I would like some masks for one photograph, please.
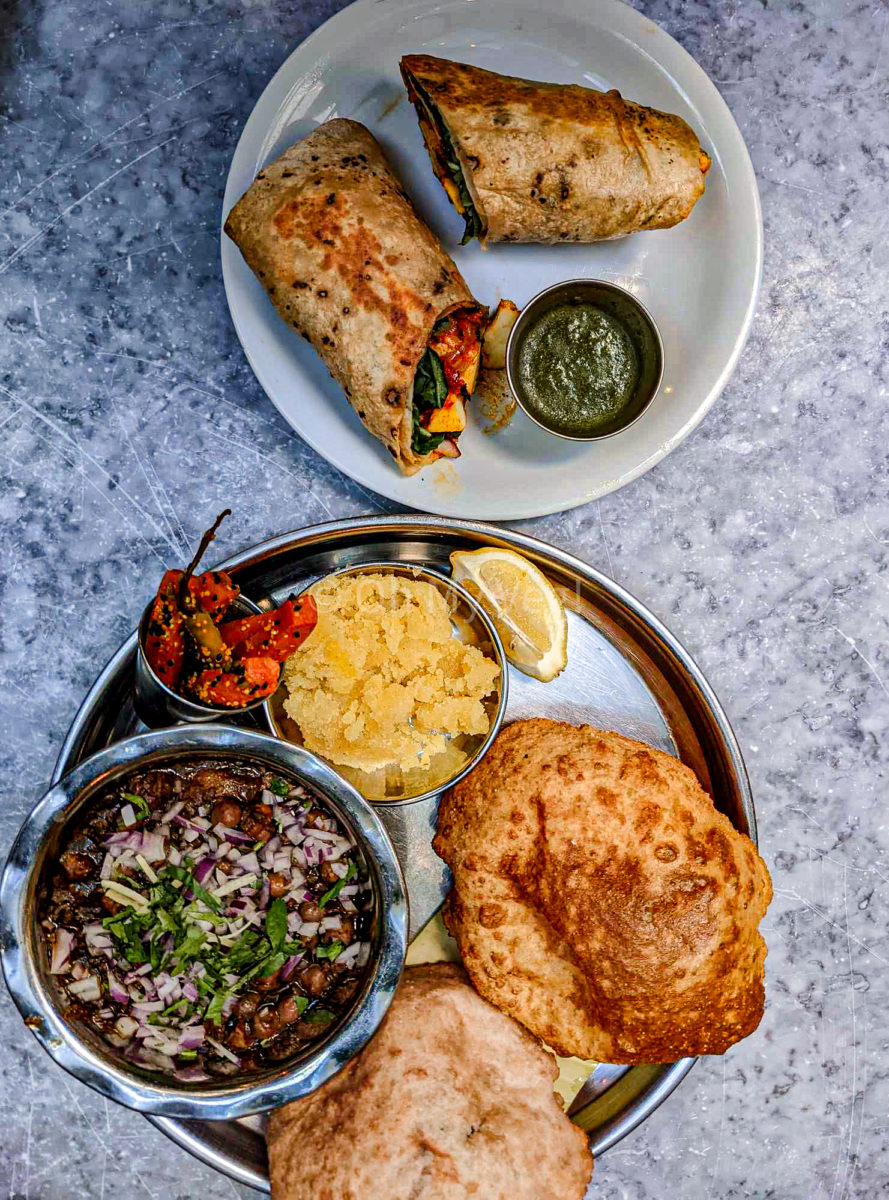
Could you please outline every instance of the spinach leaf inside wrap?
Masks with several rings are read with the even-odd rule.
[[[452,136],[438,109],[418,82],[411,76],[409,83],[426,119],[434,128],[440,140],[440,148],[426,142],[439,170],[449,176],[457,189],[465,223],[464,233],[460,244],[465,245],[474,238],[480,238],[485,232],[483,223],[474,205]]]
[[[431,434],[420,425],[420,415],[432,408],[437,408],[442,405],[448,394],[448,388],[442,365],[438,355],[428,346],[419,362],[414,380],[411,447],[416,454],[426,454],[438,448],[445,439],[445,434]]]

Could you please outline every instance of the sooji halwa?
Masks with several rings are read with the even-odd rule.
[[[453,636],[447,601],[429,582],[383,573],[328,577],[312,589],[318,621],[310,640],[285,663],[283,678],[288,694],[284,709],[300,728],[306,747],[324,756],[338,767],[369,773],[389,771],[426,774],[447,756],[450,778],[458,769],[462,754],[450,741],[459,734],[486,734],[490,719],[481,701],[495,689],[500,666],[477,649]]]
[[[135,1062],[191,1082],[279,1062],[319,1037],[350,1007],[369,958],[373,914],[371,889],[354,844],[323,804],[301,786],[248,765],[196,758],[168,767],[138,771],[101,793],[67,839],[39,909],[51,970],[70,1000],[67,1016],[88,1024]]]

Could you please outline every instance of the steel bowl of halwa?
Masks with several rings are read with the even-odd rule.
[[[25,1022],[55,1061],[102,1094],[137,1110],[181,1118],[230,1119],[261,1112],[308,1094],[338,1071],[373,1035],[385,1015],[401,974],[407,940],[407,904],[401,869],[385,828],[354,788],[308,751],[258,732],[220,725],[181,726],[132,737],[104,749],[75,767],[35,806],[18,835],[0,882],[0,924],[3,974]]]
[[[506,709],[508,689],[507,659],[495,627],[478,602],[453,580],[435,570],[406,563],[377,562],[335,571],[309,586],[318,611],[318,624],[299,650],[283,666],[281,687],[266,703],[266,714],[274,734],[318,754],[373,803],[408,803],[427,799],[459,780],[478,763],[496,736]]]

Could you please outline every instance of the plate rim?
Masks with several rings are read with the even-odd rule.
[[[420,516],[404,514],[344,518],[291,530],[246,547],[215,566],[224,569],[237,569],[287,550],[308,547],[315,543],[363,531],[385,534],[386,530],[417,535],[469,534],[535,554],[601,587],[647,626],[674,655],[695,684],[712,715],[735,776],[751,840],[757,845],[757,823],[751,785],[739,744],[723,707],[703,672],[680,640],[634,595],[586,561],[535,536],[482,521],[461,520],[434,515]],[[697,1060],[687,1057],[665,1067],[644,1088],[629,1111],[612,1116],[596,1131],[587,1132],[593,1154],[598,1157],[645,1121],[688,1075]],[[86,695],[71,724],[54,767],[53,784],[65,772],[68,758],[79,750],[98,696],[125,668],[128,657],[135,654],[136,632],[131,634],[109,660]],[[240,1183],[265,1191],[268,1182],[248,1167],[229,1159],[220,1160],[219,1153],[202,1141],[187,1121],[146,1114],[149,1121],[189,1153]]]
[[[762,281],[764,231],[761,201],[756,176],[746,143],[732,112],[714,82],[688,51],[660,25],[621,0],[583,0],[584,6],[593,7],[654,37],[660,58],[654,61],[663,69],[663,51],[667,51],[687,74],[683,84],[669,76],[685,97],[689,82],[706,93],[711,115],[725,127],[721,141],[710,148],[721,163],[725,159],[729,141],[738,183],[752,207],[754,276],[743,317],[731,351],[718,376],[685,424],[616,478],[605,478],[567,503],[536,498],[485,518],[499,521],[526,520],[566,512],[619,490],[644,474],[672,453],[701,423],[721,396],[746,346],[758,305]],[[254,158],[249,147],[263,142],[269,130],[269,115],[280,109],[279,93],[285,94],[294,58],[333,35],[342,22],[376,17],[383,6],[395,5],[401,10],[435,7],[435,0],[354,0],[322,23],[291,51],[266,84],[248,116],[229,165],[220,218],[220,257],[226,302],[241,348],[257,381],[288,427],[336,470],[374,494],[416,510],[462,520],[446,497],[432,490],[413,501],[398,488],[404,481],[392,464],[385,463],[393,475],[390,486],[388,471],[379,478],[364,470],[347,468],[335,447],[313,436],[311,428],[297,428],[279,403],[258,354],[251,348],[236,293],[235,271],[239,269],[240,254],[224,233],[225,219],[242,191],[235,179]]]

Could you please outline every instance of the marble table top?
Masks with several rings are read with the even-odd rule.
[[[582,556],[632,591],[684,641],[710,678],[735,727],[749,766],[775,898],[763,929],[769,944],[767,1010],[759,1031],[722,1058],[702,1061],[670,1101],[598,1163],[590,1195],[637,1200],[775,1197],[785,1200],[840,1200],[889,1194],[889,934],[889,822],[885,817],[889,713],[889,123],[889,8],[886,0],[646,0],[640,6],[691,51],[720,88],[746,137],[761,186],[767,251],[761,302],[749,344],[726,392],[694,435],[646,477],[597,503],[522,527]],[[347,480],[292,434],[262,393],[239,347],[225,305],[219,268],[218,219],[227,166],[243,123],[266,81],[292,48],[339,5],[333,0],[124,0],[103,6],[80,0],[6,0],[0,20],[0,539],[0,772],[0,859],[48,777],[67,726],[98,669],[134,626],[162,566],[176,563],[230,496],[248,497],[219,536],[220,556],[286,528],[393,507]],[[175,1147],[141,1117],[106,1102],[50,1064],[0,988],[0,1193],[12,1200],[123,1197],[210,1199],[251,1194]]]

